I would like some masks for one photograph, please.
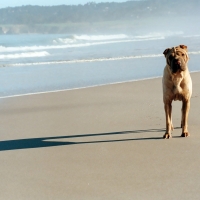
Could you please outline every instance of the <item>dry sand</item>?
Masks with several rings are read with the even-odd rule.
[[[0,133],[0,175],[1,179],[0,186],[0,199],[5,200],[61,200],[72,199],[83,200],[110,199],[114,200],[131,199],[177,199],[200,199],[200,193],[200,132],[200,125],[199,121],[200,111],[200,73],[192,73],[194,91],[191,101],[191,108],[189,118],[189,130],[192,135],[188,138],[181,138],[180,119],[181,102],[173,102],[173,123],[176,128],[173,134],[173,138],[169,140],[161,139],[164,133],[165,123],[162,95],[161,78],[156,79],[98,87],[62,92],[34,95],[4,99],[0,99],[0,116],[1,120]]]

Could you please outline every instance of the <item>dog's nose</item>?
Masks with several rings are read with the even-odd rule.
[[[180,66],[181,65],[181,61],[180,60],[176,60],[176,62],[175,63]]]

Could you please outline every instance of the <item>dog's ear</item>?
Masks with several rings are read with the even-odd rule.
[[[170,49],[169,48],[165,49],[166,50],[162,53],[166,56],[167,55]]]
[[[187,51],[187,46],[183,45],[179,45],[180,47],[181,48]]]

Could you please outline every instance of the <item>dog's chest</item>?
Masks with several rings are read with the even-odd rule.
[[[172,90],[174,97],[175,102],[177,100],[182,100],[183,94],[182,96],[183,91],[181,87],[181,83],[183,79],[183,75],[180,73],[172,76],[173,88],[173,92]]]

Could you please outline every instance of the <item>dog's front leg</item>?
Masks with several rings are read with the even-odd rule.
[[[190,106],[190,100],[183,100],[182,109],[182,119],[181,123],[182,131],[182,135],[180,136],[185,137],[191,136],[190,135],[188,131],[188,117]]]
[[[163,137],[163,138],[168,139],[172,137],[171,132],[173,128],[172,121],[171,112],[172,114],[172,107],[171,102],[165,102],[164,106],[165,110],[166,120],[166,132]]]

